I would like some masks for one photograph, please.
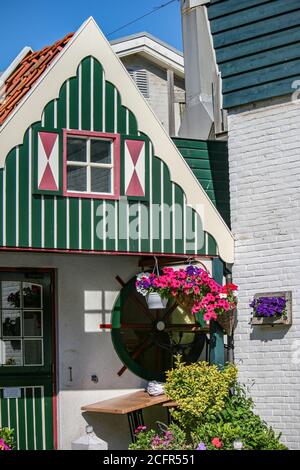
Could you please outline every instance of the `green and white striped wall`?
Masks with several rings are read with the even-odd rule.
[[[77,75],[68,79],[62,86],[58,98],[48,103],[43,112],[41,121],[33,123],[26,131],[22,145],[15,146],[7,155],[5,166],[0,172],[0,249],[17,249],[100,252],[188,254],[217,255],[217,245],[211,234],[203,233],[203,237],[199,237],[199,231],[203,231],[201,219],[194,210],[192,220],[185,216],[187,209],[185,195],[181,187],[171,181],[168,167],[155,153],[155,144],[146,135],[139,132],[136,118],[130,110],[122,105],[120,94],[110,82],[106,81],[101,64],[94,57],[86,57],[78,66]],[[143,137],[146,142],[146,152],[149,163],[148,175],[149,189],[147,197],[140,200],[122,198],[122,205],[126,204],[127,217],[125,221],[118,216],[120,200],[91,199],[59,196],[61,195],[37,194],[34,190],[35,141],[37,130],[66,129],[118,133],[122,137]],[[133,204],[138,204],[141,227],[149,223],[149,239],[137,238],[130,232],[130,211]],[[96,227],[109,205],[114,214],[114,233],[112,237],[105,236],[101,240],[96,233]],[[174,237],[178,227],[176,211],[162,211],[158,221],[154,219],[153,210],[154,204],[180,205],[184,216],[182,222],[182,239]],[[124,155],[121,149],[121,197],[124,169]],[[195,232],[194,239],[187,239],[187,234],[192,231],[188,224],[192,224]],[[60,158],[62,158],[62,139],[60,139]],[[159,229],[159,237],[152,236]],[[127,230],[126,237],[119,235]],[[170,237],[166,235],[170,226]]]

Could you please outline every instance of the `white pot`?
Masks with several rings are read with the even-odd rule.
[[[157,292],[154,292],[147,294],[146,299],[149,309],[162,309],[166,308],[167,302],[168,304],[168,299],[164,298],[162,298]]]

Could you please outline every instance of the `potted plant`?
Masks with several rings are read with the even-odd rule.
[[[233,284],[222,286],[212,279],[212,277],[203,269],[196,266],[189,265],[184,269],[175,269],[168,267],[162,269],[162,274],[148,273],[143,273],[138,276],[136,283],[136,287],[139,293],[147,297],[148,301],[152,302],[150,294],[154,293],[160,297],[162,302],[171,299],[175,299],[180,306],[197,316],[198,321],[205,321],[208,325],[211,320],[218,321],[225,330],[227,334],[231,334],[233,326],[233,316],[237,303],[237,299],[236,294],[237,286]]]
[[[256,294],[252,301],[249,305],[253,310],[253,315],[251,323],[254,325],[270,325],[272,326],[280,324],[287,325],[291,325],[292,315],[292,311],[291,307],[292,303],[292,296],[291,292],[280,292],[276,293],[272,293]]]
[[[165,289],[158,285],[158,284],[155,280],[160,276],[156,276],[154,273],[148,274],[150,273],[142,273],[137,276],[136,287],[137,291],[145,297],[149,308],[152,309],[165,309],[168,302],[168,297],[166,294]]]

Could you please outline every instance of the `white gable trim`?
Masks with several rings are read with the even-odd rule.
[[[175,74],[182,78],[184,77],[184,60],[182,55],[178,53],[172,48],[167,47],[147,34],[142,34],[135,36],[131,36],[111,43],[112,48],[119,57],[125,57],[139,53],[160,66],[165,69],[170,69],[174,70]]]
[[[232,263],[234,259],[234,240],[230,231],[189,167],[148,104],[139,91],[127,72],[120,60],[115,54],[93,18],[89,18],[73,37],[6,121],[0,129],[0,168],[4,167],[6,156],[13,147],[22,143],[25,131],[32,123],[40,120],[43,109],[48,102],[58,97],[61,84],[72,76],[76,75],[78,65],[86,56],[93,55],[102,65],[105,72],[105,78],[116,86],[120,93],[123,105],[127,107],[133,111],[137,119],[139,131],[147,134],[152,141],[155,149],[155,154],[165,162],[169,168],[171,180],[179,185],[185,191],[187,204],[197,210],[202,219],[204,230],[211,234],[217,242],[221,258],[228,263]]]

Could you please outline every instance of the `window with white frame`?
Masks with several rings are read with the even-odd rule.
[[[89,137],[73,135],[67,135],[67,142],[66,169],[67,175],[66,182],[67,186],[66,188],[68,192],[77,193],[95,194],[112,195],[114,186],[114,169],[113,140],[94,137]]]

